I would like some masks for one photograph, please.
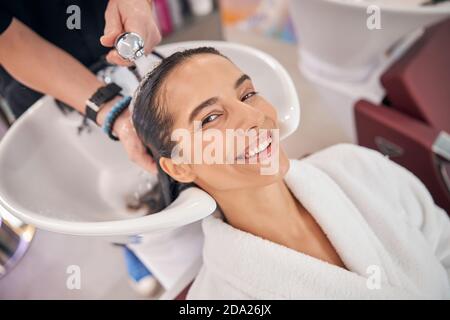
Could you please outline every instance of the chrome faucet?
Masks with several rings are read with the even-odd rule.
[[[135,61],[139,58],[145,55],[144,48],[144,41],[141,36],[136,33],[130,32],[125,32],[120,35],[116,38],[114,46],[118,53],[123,59],[133,63],[132,65],[128,67],[130,71],[134,74],[138,81],[140,81],[141,77],[136,67]]]

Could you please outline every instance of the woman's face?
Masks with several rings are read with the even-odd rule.
[[[190,132],[189,141],[184,140],[182,150],[183,155],[191,154],[191,161],[187,164],[162,165],[163,169],[177,180],[184,182],[192,181],[208,192],[264,186],[283,178],[289,166],[288,159],[278,143],[277,113],[274,107],[258,94],[250,78],[226,58],[212,54],[199,54],[191,57],[173,70],[165,80],[159,91],[160,101],[173,121],[173,131]],[[201,161],[194,160],[196,153],[201,155]],[[209,134],[211,139],[205,139]]]

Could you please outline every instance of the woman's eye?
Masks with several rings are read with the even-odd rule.
[[[253,92],[255,91],[251,92],[250,92],[244,95],[241,99],[242,103],[243,102],[255,95],[259,93],[257,92]]]
[[[213,121],[219,117],[219,114],[214,114],[210,115],[203,119],[201,124],[202,126],[202,127],[208,123]]]

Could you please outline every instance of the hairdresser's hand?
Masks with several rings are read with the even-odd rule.
[[[139,139],[131,119],[131,112],[127,109],[116,121],[114,124],[113,131],[116,136],[117,136],[127,152],[130,159],[131,160],[146,170],[155,173],[157,172],[156,168],[156,164],[147,152],[146,149],[140,139]]]
[[[125,149],[131,161],[132,161],[144,169],[153,173],[157,173],[156,164],[155,162],[146,151],[144,145],[138,137],[132,122],[131,113],[128,109],[123,112],[115,122],[113,129],[113,134],[120,139],[120,141]],[[117,97],[111,101],[100,110],[98,114],[97,121],[100,125],[102,125],[109,111],[118,99]]]
[[[154,19],[152,12],[151,0],[109,0],[107,8],[105,12],[105,27],[104,34],[100,39],[101,45],[108,47],[113,47],[116,38],[121,34],[125,32],[134,32],[140,35],[144,41],[144,50],[146,54],[150,53],[155,46],[161,41],[161,35]],[[114,48],[108,54],[106,58],[110,63],[127,66],[131,63],[120,57]]]

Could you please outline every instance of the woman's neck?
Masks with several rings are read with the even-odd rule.
[[[346,268],[330,241],[311,215],[292,194],[283,180],[260,188],[255,188],[225,192],[222,191],[218,194],[212,194],[218,203],[228,223],[234,227],[265,239],[311,256],[342,268]]]
[[[302,214],[307,212],[295,198],[292,194],[283,179],[272,184],[258,188],[252,188],[221,192],[212,195],[218,203],[228,223],[236,228],[266,239],[283,244],[290,241],[293,237],[297,238],[302,236],[303,232],[306,227],[302,218]]]

